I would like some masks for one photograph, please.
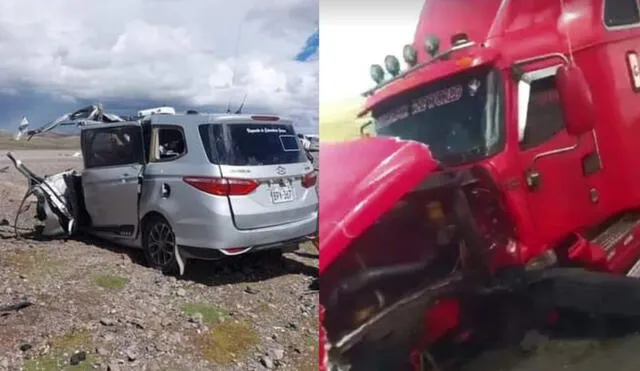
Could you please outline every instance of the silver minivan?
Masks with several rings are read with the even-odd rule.
[[[159,114],[139,120],[85,125],[81,131],[81,144],[84,170],[71,174],[75,197],[76,227],[123,245],[142,248],[150,265],[165,271],[179,270],[182,275],[187,258],[214,259],[252,252],[268,250],[278,253],[297,249],[300,242],[313,238],[317,231],[318,199],[316,188],[317,174],[301,146],[291,121],[277,116],[241,114]]]

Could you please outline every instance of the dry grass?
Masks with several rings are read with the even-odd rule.
[[[40,249],[30,248],[32,249],[16,250],[5,253],[2,260],[0,260],[0,266],[11,267],[21,274],[29,276],[33,279],[48,279],[52,276],[59,274],[61,270],[64,266],[63,262],[51,256],[44,249]]]
[[[86,331],[75,331],[53,337],[50,342],[51,351],[47,353],[25,361],[23,368],[26,371],[50,371],[63,370],[70,371],[93,370],[98,360],[96,356],[91,353],[93,346],[91,334]],[[76,365],[70,365],[69,362],[70,355],[77,351],[85,351],[87,356],[85,360]]]
[[[119,276],[109,275],[104,274],[102,275],[98,275],[94,277],[94,281],[96,285],[108,291],[117,291],[123,289],[129,281],[128,278]]]
[[[34,137],[28,141],[24,138],[19,141],[15,141],[11,136],[0,134],[0,151],[9,150],[32,149],[80,149],[80,142],[79,137]]]
[[[228,364],[234,360],[242,358],[256,346],[259,342],[258,336],[252,325],[239,320],[228,318],[225,311],[212,305],[201,303],[188,303],[181,306],[182,312],[187,315],[192,316],[199,312],[202,316],[203,322],[209,327],[209,331],[204,332],[196,335],[194,340],[201,354],[202,358],[219,365],[224,365]]]
[[[251,352],[259,342],[258,336],[252,325],[236,320],[228,320],[212,326],[208,332],[201,333],[195,340],[201,352],[202,358],[212,362],[218,365],[226,365],[237,359],[241,359]]]
[[[360,136],[360,127],[367,119],[358,119],[357,115],[364,101],[360,99],[352,99],[337,103],[324,103],[320,105],[320,120],[319,124],[321,141],[341,141],[356,138]]]

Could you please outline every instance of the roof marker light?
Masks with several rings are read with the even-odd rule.
[[[471,66],[473,63],[473,59],[470,57],[463,57],[457,60],[456,59],[456,64],[460,67],[466,67],[464,68]]]
[[[392,55],[388,55],[387,57],[386,55],[384,62],[386,70],[394,77],[396,77],[400,72],[400,65],[399,61],[396,57]]]
[[[436,36],[432,35],[428,35],[425,40],[425,51],[432,57],[433,57],[438,54],[440,45],[440,41]]]
[[[373,64],[370,68],[370,75],[376,84],[380,84],[384,79],[384,74],[385,74],[384,70],[381,66],[377,64]]]
[[[469,42],[469,40],[468,36],[464,33],[458,33],[451,36],[451,45],[454,47]]]
[[[414,67],[417,63],[417,53],[415,49],[411,44],[408,44],[403,47],[403,57],[405,61],[409,67]]]

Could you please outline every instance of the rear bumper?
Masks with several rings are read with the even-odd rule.
[[[215,249],[198,247],[179,245],[182,253],[185,257],[197,259],[214,260],[223,258],[228,256],[220,251],[220,249]],[[291,252],[298,249],[298,244],[310,240],[306,237],[302,237],[291,240],[253,246],[247,253],[259,252],[261,251],[281,249],[286,252]]]
[[[219,218],[212,224],[211,219],[185,220],[175,222],[176,243],[180,246],[184,246],[197,252],[201,250],[214,250],[236,248],[245,248],[252,247],[251,252],[274,247],[278,248],[308,240],[307,236],[311,236],[317,233],[317,223],[318,213],[314,212],[310,217],[296,222],[263,228],[248,230],[239,230],[234,226],[231,218]]]

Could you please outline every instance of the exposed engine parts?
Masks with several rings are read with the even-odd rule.
[[[45,223],[42,232],[42,236],[59,236],[63,235],[70,236],[76,231],[79,207],[75,203],[77,199],[75,194],[76,190],[75,184],[78,174],[74,171],[68,171],[56,174],[49,177],[41,177],[34,173],[19,160],[15,158],[11,152],[6,155],[13,163],[17,170],[27,178],[28,186],[27,190],[20,204],[15,217],[14,226],[16,237],[19,237],[18,228],[18,220],[23,211],[24,204],[31,195],[37,197],[37,206],[36,217],[41,221]]]

